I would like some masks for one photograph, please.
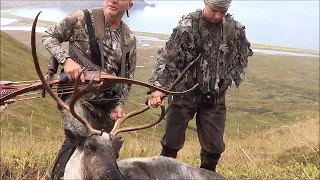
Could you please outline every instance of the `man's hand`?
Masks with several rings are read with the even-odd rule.
[[[118,120],[118,119],[123,117],[124,116],[124,112],[122,106],[123,105],[119,105],[117,106],[113,109],[111,110],[110,117],[112,120]]]
[[[162,95],[163,97],[163,93],[159,91],[155,91],[153,92],[152,92],[148,100],[148,105],[154,108],[159,107],[157,106],[162,105],[164,104],[163,100],[161,100]]]
[[[63,67],[64,65],[64,70],[67,75],[69,80],[74,80],[80,72],[82,70],[79,64],[76,63],[73,59],[69,58],[64,62]],[[85,82],[85,79],[83,73],[80,78],[82,82]]]

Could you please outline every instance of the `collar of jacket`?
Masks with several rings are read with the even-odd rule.
[[[130,29],[127,24],[122,21],[121,22],[121,27],[124,39],[124,45],[127,46],[133,46],[133,44],[135,40],[135,39],[134,35]]]

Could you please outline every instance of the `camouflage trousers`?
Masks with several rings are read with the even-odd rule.
[[[114,125],[114,121],[110,119],[110,115],[109,114],[112,107],[109,105],[99,105],[93,104],[85,100],[81,99],[75,105],[75,111],[81,116],[87,119],[90,124],[96,129],[101,130],[103,129],[106,132],[110,132]],[[63,177],[64,171],[66,164],[76,148],[66,137],[57,155],[50,179],[60,179]],[[64,126],[64,129],[70,129],[73,133],[81,135],[86,135],[87,131],[84,125],[80,121],[73,117],[73,115],[67,110],[64,109],[60,110]]]
[[[187,128],[189,121],[193,119],[193,118],[196,113],[196,120],[197,132],[201,148],[200,156],[201,156],[201,167],[210,170],[215,171],[218,161],[225,149],[225,145],[223,140],[225,125],[226,117],[225,92],[219,96],[216,104],[208,105],[200,105],[194,102],[193,96],[187,96],[183,98],[176,96],[172,99],[171,107],[168,109],[166,121],[166,126],[165,133],[161,141],[162,146],[162,150],[161,155],[176,158],[179,150],[183,147],[185,140],[185,132]]]

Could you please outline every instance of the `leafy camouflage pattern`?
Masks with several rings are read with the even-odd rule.
[[[201,54],[200,58],[197,65],[190,68],[183,79],[175,88],[176,92],[186,90],[192,87],[198,82],[199,84],[198,92],[216,94],[226,90],[234,82],[238,88],[243,79],[248,62],[248,57],[253,54],[245,34],[245,27],[233,19],[231,15],[227,14],[224,19],[224,23],[212,23],[203,17],[202,10],[198,10],[182,17],[177,26],[173,31],[164,49],[159,52],[156,65],[149,78],[149,83],[158,87],[167,88],[178,76],[188,64]],[[227,43],[223,43],[223,37],[225,33]]]
[[[84,15],[83,10],[78,10],[68,15],[61,21],[57,23],[46,31],[44,33],[42,37],[42,42],[45,47],[50,53],[59,63],[63,63],[67,57],[70,57],[87,70],[95,70],[85,62],[81,61],[77,55],[70,47],[68,52],[63,48],[62,43],[65,42],[74,43],[79,49],[84,56],[91,58],[90,42]],[[121,59],[122,55],[121,46],[121,33],[124,33],[124,42],[130,49],[127,60],[125,65],[126,71],[125,77],[133,80],[135,71],[137,54],[136,53],[136,38],[125,23],[121,22],[121,27],[113,31],[107,22],[105,22],[105,31],[103,41],[103,50],[102,52],[104,57],[103,66],[105,71],[112,75],[120,76]],[[123,84],[117,84],[117,85],[110,87],[104,89],[102,93],[96,94],[93,98],[89,99],[98,103],[102,104],[109,103],[108,99],[112,98],[117,99],[116,105],[123,104],[127,98],[128,94],[131,89],[131,85]],[[91,15],[92,22],[94,22],[94,17],[91,9],[88,9]],[[101,44],[98,39],[98,44]]]

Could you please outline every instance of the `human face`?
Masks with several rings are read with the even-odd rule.
[[[133,5],[133,4],[132,0],[104,0],[104,9],[105,15],[107,15],[112,18],[122,18],[123,15],[126,10],[130,9]]]
[[[228,10],[229,9],[224,9],[216,7],[212,7],[206,3],[205,2],[204,15],[209,21],[210,21],[214,23],[218,23],[222,21],[222,19],[226,14]]]

